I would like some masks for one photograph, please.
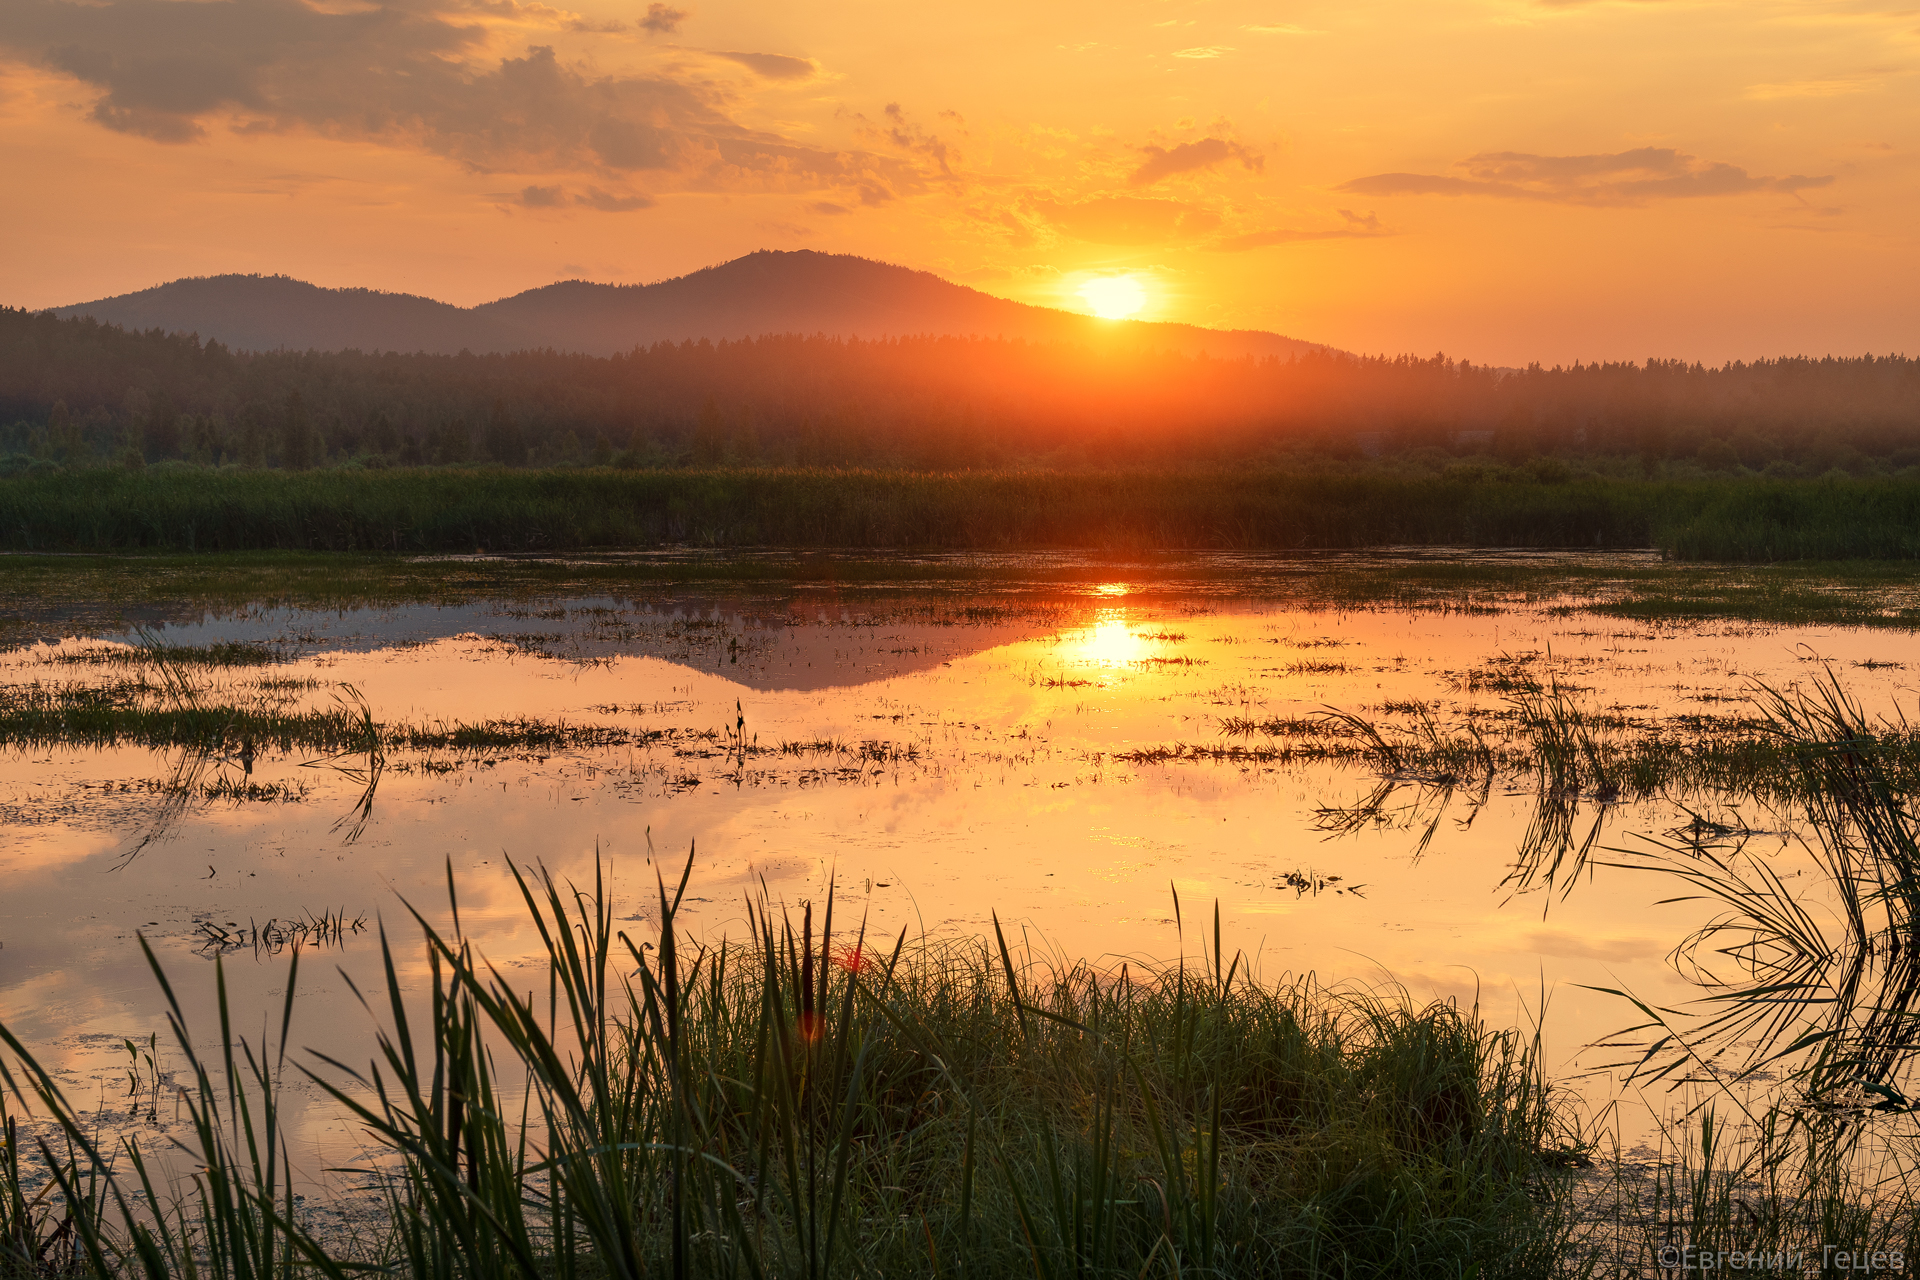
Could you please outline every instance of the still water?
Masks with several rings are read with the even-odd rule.
[[[1830,668],[1876,714],[1909,701],[1905,632],[1725,622],[1648,625],[1576,608],[1549,592],[1462,602],[1306,608],[1262,587],[1262,565],[1241,560],[1242,574],[1140,575],[1061,588],[1006,574],[988,586],[637,587],[632,593],[323,611],[263,607],[171,619],[148,633],[164,645],[269,644],[283,661],[193,670],[201,699],[285,708],[338,706],[350,687],[383,725],[564,725],[560,738],[387,751],[384,761],[230,743],[203,759],[147,749],[9,749],[0,760],[0,1012],[105,1125],[167,1130],[166,1093],[149,1121],[129,1099],[129,1048],[157,1032],[167,1072],[165,1011],[135,939],[143,935],[176,983],[196,1036],[213,1036],[213,958],[223,955],[238,1034],[257,1040],[286,986],[296,922],[337,922],[305,939],[292,1042],[364,1061],[375,1027],[353,989],[378,990],[380,922],[400,941],[404,983],[423,973],[406,905],[444,922],[450,867],[465,928],[496,968],[545,982],[509,863],[590,884],[599,858],[638,937],[655,921],[654,879],[694,860],[683,925],[706,939],[743,935],[750,896],[796,905],[835,892],[839,920],[864,919],[869,933],[984,934],[996,916],[1011,936],[1061,956],[1164,961],[1211,948],[1212,920],[1265,978],[1301,974],[1475,1004],[1498,1025],[1544,1024],[1549,1067],[1593,1098],[1658,1112],[1663,1099],[1620,1090],[1606,1034],[1635,1020],[1611,987],[1666,1005],[1699,996],[1668,953],[1712,912],[1648,873],[1598,867],[1557,888],[1515,888],[1508,875],[1535,808],[1532,785],[1511,777],[1444,809],[1419,787],[1359,821],[1341,816],[1381,781],[1368,764],[1277,760],[1226,726],[1339,712],[1385,720],[1422,712],[1442,725],[1502,703],[1516,675],[1559,686],[1591,711],[1683,734],[1743,710],[1756,682],[1786,689]],[[41,640],[0,655],[0,684],[125,680],[130,632],[67,635],[50,625]],[[1604,851],[1723,810],[1712,795],[1586,803],[1576,822]],[[293,1090],[295,1160],[313,1172],[352,1157],[359,1139],[317,1089]],[[1788,879],[1805,858],[1779,814],[1743,815]]]

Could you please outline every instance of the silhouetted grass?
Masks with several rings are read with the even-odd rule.
[[[0,685],[0,745],[90,748],[133,746],[152,748],[234,748],[247,741],[287,751],[365,752],[371,744],[418,750],[578,749],[645,745],[683,737],[677,731],[585,724],[525,717],[482,721],[372,722],[362,706],[349,700],[332,707],[289,709],[219,697],[187,701],[163,699],[159,686],[138,680],[103,685],[71,684]]]
[[[635,472],[608,470],[341,470],[306,472],[158,469],[28,475],[0,481],[0,546],[18,550],[312,550],[428,553],[665,546],[920,549],[1296,549],[1410,545],[1603,548],[1654,547],[1688,559],[1914,558],[1920,549],[1920,484],[1894,479],[1792,481],[1733,478],[1678,482],[1617,479],[1534,480],[1521,473],[1481,476],[1233,471],[937,473],[790,469]]]
[[[659,933],[644,946],[619,930],[600,883],[583,892],[548,878],[518,883],[547,948],[548,995],[529,995],[525,971],[496,975],[469,939],[418,920],[430,962],[424,1011],[402,994],[399,963],[383,931],[386,988],[375,1060],[365,1067],[313,1053],[302,1067],[377,1143],[391,1225],[367,1257],[339,1258],[305,1228],[289,1187],[276,1101],[286,1078],[298,965],[289,974],[277,1043],[250,1043],[231,1024],[221,970],[219,1061],[202,1059],[165,975],[154,962],[186,1069],[193,1193],[167,1196],[136,1145],[107,1151],[24,1044],[0,1027],[14,1058],[9,1083],[60,1123],[72,1152],[43,1150],[64,1194],[33,1204],[14,1165],[0,1163],[0,1249],[22,1274],[342,1278],[360,1267],[403,1276],[686,1277],[1541,1276],[1567,1251],[1569,1181],[1553,1094],[1540,1075],[1537,1044],[1453,1006],[1255,981],[1215,936],[1203,963],[1110,971],[1035,963],[1000,943],[880,943],[809,906],[796,916],[749,903],[752,939],[694,950],[674,923],[686,876],[658,892]]]

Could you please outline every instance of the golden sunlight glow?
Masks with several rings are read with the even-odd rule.
[[[1121,319],[1131,316],[1142,309],[1146,301],[1146,294],[1139,280],[1130,275],[1101,277],[1088,281],[1078,291],[1094,314],[1105,319]]]
[[[1130,630],[1123,609],[1100,610],[1095,625],[1082,633],[1063,656],[1071,663],[1111,669],[1125,667],[1146,657],[1150,646]]]

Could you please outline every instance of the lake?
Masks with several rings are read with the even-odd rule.
[[[509,866],[592,886],[597,860],[636,939],[658,922],[657,875],[673,882],[693,856],[681,924],[707,940],[746,936],[748,901],[823,905],[831,889],[839,927],[875,938],[1004,932],[1019,946],[1110,966],[1210,953],[1216,941],[1262,976],[1299,975],[1475,1004],[1496,1025],[1543,1023],[1547,1065],[1636,1142],[1678,1104],[1658,1089],[1623,1088],[1612,1032],[1640,1020],[1613,988],[1668,1007],[1705,994],[1699,960],[1671,953],[1726,906],[1687,895],[1638,854],[1714,832],[1804,891],[1809,912],[1833,912],[1791,803],[1766,803],[1725,780],[1558,789],[1546,805],[1527,727],[1545,698],[1612,736],[1679,745],[1739,730],[1763,687],[1790,692],[1837,680],[1869,715],[1892,716],[1911,699],[1911,633],[1894,612],[1868,626],[1614,607],[1662,571],[1654,558],[1422,554],[1338,557],[999,558],[955,582],[950,561],[897,561],[880,583],[833,565],[759,582],[649,576],[622,587],[615,558],[588,584],[467,591],[457,600],[287,602],[282,596],[123,611],[84,596],[48,602],[0,659],[11,705],[248,711],[250,726],[314,711],[381,725],[379,750],[328,749],[239,727],[197,747],[18,735],[0,761],[0,999],[6,1022],[105,1126],[164,1136],[170,1125],[166,1012],[136,939],[144,937],[173,980],[196,1036],[215,1038],[213,958],[223,956],[236,1033],[258,1040],[302,954],[292,1041],[352,1062],[369,1056],[375,1023],[355,993],[380,989],[379,927],[398,939],[403,988],[426,975],[408,907],[444,925],[450,873],[463,926],[493,966],[545,983],[545,958]],[[337,1107],[308,1085],[288,1096],[294,1161],[310,1175],[353,1158],[362,1140]],[[1422,739],[1460,741],[1471,726],[1499,767],[1448,771],[1409,763]],[[1455,589],[1443,569],[1472,561],[1489,576]],[[1397,768],[1366,734],[1408,750]]]

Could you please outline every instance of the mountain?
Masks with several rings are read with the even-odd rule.
[[[1323,347],[1261,331],[1215,330],[1189,325],[1100,319],[1006,300],[922,272],[852,256],[803,251],[760,251],[677,278],[646,285],[612,285],[568,280],[467,309],[417,296],[362,289],[325,289],[281,276],[231,275],[185,279],[134,293],[54,309],[62,317],[86,316],[128,328],[192,332],[240,350],[388,350],[447,354],[545,348],[605,355],[660,341],[737,338],[791,332],[867,337],[937,334],[993,336],[1041,341],[1108,342],[1119,336],[1151,347],[1220,356],[1293,355]]]
[[[228,275],[184,279],[129,294],[53,309],[61,317],[89,316],[136,332],[153,328],[194,333],[241,350],[386,350],[455,353],[464,348],[475,351],[514,350],[543,344],[495,319],[430,298],[365,289],[326,289],[283,276]]]

